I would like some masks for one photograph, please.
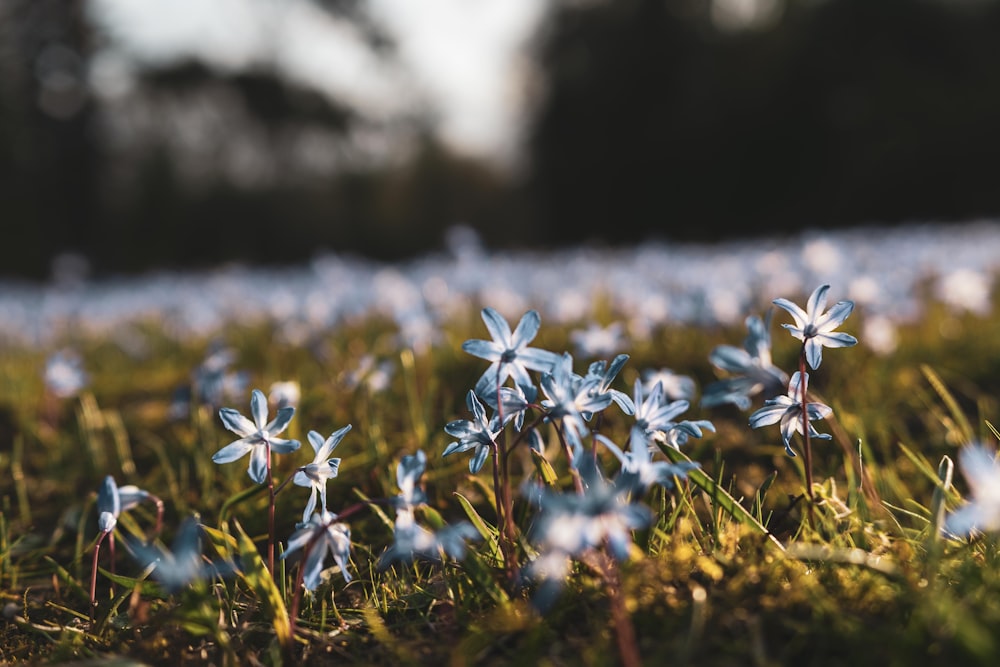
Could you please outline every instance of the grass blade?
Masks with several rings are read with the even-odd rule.
[[[500,567],[504,564],[504,559],[497,540],[497,531],[484,520],[476,510],[468,499],[459,493],[455,492],[454,494],[468,517],[489,547],[490,555]]]
[[[284,647],[290,647],[292,642],[292,630],[289,615],[279,590],[272,576],[268,571],[253,541],[238,522],[234,521],[238,536],[237,540],[242,566],[242,577],[261,603],[265,611],[269,616],[279,643]]]
[[[718,484],[700,468],[695,468],[688,471],[687,478],[694,484],[709,494],[715,503],[723,509],[735,520],[758,533],[767,537],[769,541],[783,551],[784,547],[779,540],[770,533],[767,528],[756,519],[751,512],[746,509],[722,487]],[[658,444],[660,449],[674,464],[691,463],[690,459],[682,452],[668,445]]]

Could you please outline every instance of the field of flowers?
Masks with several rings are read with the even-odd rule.
[[[278,271],[244,267],[96,282],[66,278],[51,285],[0,284],[0,580],[4,614],[0,662],[105,661],[156,664],[404,663],[493,664],[907,665],[919,660],[994,665],[1000,648],[1000,467],[994,459],[1000,420],[1000,231],[994,223],[957,227],[907,227],[706,246],[651,244],[629,249],[491,255],[467,231],[455,229],[442,255],[393,267],[328,255],[300,268]]]

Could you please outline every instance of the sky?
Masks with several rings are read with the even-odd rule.
[[[531,86],[531,64],[524,50],[549,3],[544,0],[369,0],[372,14],[397,40],[398,65],[393,66],[372,55],[353,26],[331,17],[304,0],[90,0],[90,15],[110,37],[110,48],[98,61],[97,72],[122,71],[132,59],[160,62],[194,56],[223,69],[239,70],[257,62],[276,62],[291,78],[388,116],[427,106],[436,109],[441,137],[458,150],[503,163],[514,159]]]

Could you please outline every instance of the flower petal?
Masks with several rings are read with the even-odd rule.
[[[474,391],[478,396],[487,397],[492,396],[494,404],[496,399],[497,384],[502,383],[504,377],[499,380],[497,376],[500,365],[499,361],[493,361],[477,382]]]
[[[352,429],[352,425],[350,424],[336,431],[329,436],[323,444],[322,448],[317,451],[316,460],[319,461],[328,459],[333,450],[335,449],[346,435]]]
[[[825,307],[827,297],[827,293],[831,286],[827,284],[819,286],[810,296],[807,303],[806,310],[809,315],[810,322],[816,325],[819,317]]]
[[[128,485],[119,487],[118,492],[121,505],[121,511],[126,511],[135,507],[150,495],[147,491],[140,489],[134,485]]]
[[[802,310],[799,306],[784,298],[774,299],[772,303],[790,313],[795,321],[797,328],[804,329],[809,322],[809,317],[806,312]]]
[[[462,350],[473,356],[490,361],[498,361],[504,352],[496,342],[477,339],[471,339],[465,341],[462,345]]]
[[[254,389],[251,398],[251,414],[258,429],[263,429],[267,421],[267,415],[268,409],[266,397],[260,389]]]
[[[318,489],[314,486],[312,486],[311,492],[308,500],[303,512],[303,522],[307,522],[312,513],[314,512],[317,502]]]
[[[299,450],[301,443],[297,440],[289,440],[277,438],[273,438],[269,440],[271,453],[282,454],[286,454]]]
[[[522,317],[514,331],[511,338],[511,347],[518,350],[535,338],[540,327],[540,315],[534,310],[529,310]]]
[[[97,506],[98,513],[109,513],[116,519],[122,510],[122,505],[119,491],[113,476],[107,475],[104,479],[98,491]]]
[[[513,347],[511,344],[512,334],[509,325],[503,317],[493,308],[487,307],[482,310],[482,318],[493,340],[506,350]]]
[[[831,348],[837,348],[848,347],[856,345],[858,341],[855,337],[849,334],[840,332],[836,332],[828,334],[817,334],[815,338],[824,346]]]
[[[237,460],[241,458],[257,445],[253,445],[245,438],[235,441],[217,451],[212,457],[213,462],[220,464],[229,463]]]
[[[263,429],[271,436],[277,435],[285,430],[295,413],[295,407],[287,406],[279,409],[274,420],[267,424]]]
[[[749,427],[756,428],[777,423],[787,411],[787,407],[775,405],[769,405],[759,409],[752,414],[749,419]]]
[[[851,313],[854,307],[854,301],[840,301],[824,314],[816,319],[814,326],[821,332],[830,332],[844,322]]]
[[[248,473],[250,477],[255,483],[262,484],[266,481],[268,469],[268,454],[266,446],[255,446],[252,451],[248,468]]]
[[[560,359],[559,355],[553,352],[539,348],[529,347],[525,347],[517,352],[517,359],[525,368],[542,372],[550,372]]]
[[[710,363],[723,370],[736,373],[744,372],[753,365],[753,360],[749,353],[742,349],[733,346],[725,345],[720,345],[713,349],[709,356]]]
[[[478,473],[485,463],[490,452],[490,448],[483,446],[479,446],[470,461],[469,466],[470,472],[474,474]]]
[[[223,408],[219,410],[219,415],[225,427],[229,430],[243,437],[246,437],[255,434],[258,430],[254,424],[236,410],[231,408]]]
[[[324,544],[320,543],[313,545],[305,562],[301,565],[304,574],[303,579],[303,584],[306,590],[312,591],[316,590],[322,581],[323,562],[326,554],[327,549]]]
[[[811,337],[805,340],[804,346],[807,362],[812,369],[814,370],[818,369],[821,364],[823,343],[816,337]]]

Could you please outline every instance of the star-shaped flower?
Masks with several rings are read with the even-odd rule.
[[[280,453],[289,453],[297,450],[300,446],[299,441],[282,439],[275,437],[285,430],[295,412],[293,407],[280,408],[274,420],[267,422],[268,411],[267,400],[262,391],[255,389],[252,394],[251,409],[254,421],[252,422],[232,408],[222,408],[219,414],[226,428],[242,437],[217,451],[212,457],[213,461],[220,464],[237,460],[251,452],[248,474],[255,483],[265,483],[269,464],[268,458],[269,452]]]
[[[402,492],[392,500],[398,509],[406,509],[415,507],[426,502],[426,496],[418,484],[420,478],[423,474],[426,466],[426,456],[423,450],[418,450],[415,454],[404,456],[397,466],[397,485]]]
[[[622,492],[604,480],[590,457],[583,457],[579,470],[586,483],[584,493],[558,493],[543,488],[537,495],[541,514],[531,533],[532,542],[538,547],[538,556],[525,568],[530,577],[543,582],[534,602],[543,609],[555,596],[569,571],[569,559],[579,557],[589,550],[606,544],[610,554],[620,562],[628,559],[632,531],[648,526],[653,518],[650,510],[642,504],[629,503]]]
[[[549,411],[547,420],[561,420],[565,436],[576,452],[582,448],[582,435],[587,430],[585,419],[609,406],[613,399],[611,393],[599,391],[599,382],[593,378],[589,381],[572,372],[572,356],[565,352],[550,372],[541,377],[542,390],[546,397],[540,404]]]
[[[324,441],[322,435],[315,431],[310,431],[307,437],[315,453],[314,461],[300,469],[293,478],[293,483],[299,486],[311,487],[311,494],[303,514],[303,523],[308,522],[316,507],[318,495],[320,499],[323,511],[327,511],[327,502],[326,485],[328,480],[338,475],[341,458],[329,458],[333,450],[351,429],[352,425],[348,425],[332,434]]]
[[[477,473],[483,466],[490,452],[495,445],[495,441],[501,429],[496,416],[491,420],[487,419],[485,408],[479,400],[475,391],[470,390],[467,396],[467,406],[473,414],[473,420],[458,420],[448,423],[445,427],[446,433],[460,439],[448,445],[441,456],[447,456],[453,453],[467,451],[471,449],[475,450],[469,465],[470,472]]]
[[[685,478],[689,470],[700,467],[698,463],[688,462],[677,464],[667,461],[653,461],[648,440],[644,438],[636,440],[637,432],[633,429],[629,445],[629,451],[624,452],[609,439],[600,435],[596,437],[620,460],[621,470],[614,483],[615,487],[626,492],[635,491],[637,495],[641,495],[654,483],[671,490],[674,477],[681,479]]]
[[[801,399],[803,391],[807,392],[808,382],[808,375],[795,372],[790,381],[787,394],[766,401],[764,406],[752,414],[749,421],[750,427],[755,428],[780,422],[780,428],[787,454],[792,457],[796,456],[790,445],[791,436],[796,432],[803,434],[802,404]],[[806,407],[808,421],[823,419],[832,413],[831,408],[823,403],[809,402]],[[811,438],[830,440],[832,436],[819,433],[809,423],[809,433]]]
[[[750,408],[752,396],[762,392],[766,398],[784,391],[789,379],[788,374],[772,364],[771,343],[769,332],[770,316],[765,320],[752,315],[745,320],[748,332],[743,349],[723,344],[715,348],[709,358],[712,364],[734,376],[711,383],[706,389],[701,402],[703,408],[731,403],[744,410]]]
[[[394,562],[412,562],[416,556],[439,561],[442,552],[456,560],[464,559],[466,551],[466,541],[480,537],[478,531],[467,521],[432,532],[417,524],[412,509],[400,509],[397,513],[394,529],[394,542],[380,557],[377,565],[379,569],[384,569]]]
[[[628,354],[619,354],[608,364],[602,360],[593,362],[588,368],[588,372],[584,379],[584,383],[591,385],[590,393],[594,396],[608,395],[622,410],[626,415],[632,415],[636,409],[632,399],[625,393],[611,388],[611,385],[629,358]]]
[[[207,562],[202,554],[201,543],[201,526],[196,517],[189,517],[181,526],[172,544],[172,549],[167,551],[158,546],[143,544],[132,545],[131,550],[135,558],[143,568],[155,564],[151,576],[162,584],[168,592],[175,592],[196,581],[215,576],[226,576],[235,570],[235,566],[229,562]]]
[[[481,315],[492,338],[490,341],[476,339],[464,341],[462,349],[471,355],[490,361],[490,365],[480,378],[475,387],[476,393],[490,404],[495,404],[498,385],[503,383],[509,377],[513,377],[516,384],[527,387],[533,384],[527,370],[548,372],[559,358],[555,353],[537,348],[527,347],[537,334],[540,327],[540,317],[536,311],[530,310],[522,318],[513,333],[505,319],[493,308],[484,308]]]
[[[988,532],[1000,531],[1000,467],[993,452],[980,445],[969,445],[959,451],[959,463],[967,482],[973,500],[949,515],[945,523],[944,529],[951,534],[965,536],[975,531]]]
[[[826,305],[826,294],[831,285],[822,285],[815,290],[809,298],[805,311],[787,299],[781,298],[774,300],[774,304],[789,312],[795,321],[794,325],[782,324],[796,338],[804,342],[806,359],[812,369],[816,369],[820,366],[823,346],[834,348],[854,346],[858,342],[855,337],[845,333],[838,333],[833,331],[843,323],[853,310],[854,305],[853,301],[839,301],[829,311],[823,312]]]
[[[98,491],[97,505],[99,530],[103,533],[109,533],[114,529],[121,513],[135,507],[144,500],[149,499],[153,500],[162,508],[162,503],[152,495],[134,485],[129,485],[118,487],[113,477],[108,474],[102,483]]]
[[[647,442],[652,439],[668,443],[671,447],[678,448],[687,442],[688,437],[702,437],[704,430],[715,431],[714,425],[709,421],[705,420],[673,422],[674,418],[688,409],[690,405],[687,400],[667,401],[661,383],[656,383],[649,394],[645,395],[642,381],[636,380],[634,387],[635,421],[631,437],[633,442]]]
[[[300,565],[303,569],[303,585],[306,590],[314,591],[322,581],[323,566],[328,555],[332,556],[340,569],[345,581],[349,582],[352,578],[347,568],[350,554],[350,540],[351,532],[348,524],[337,521],[338,515],[325,511],[313,515],[304,527],[295,532],[289,540],[287,548],[281,556],[282,560],[294,552],[305,549],[305,561]]]
[[[382,570],[395,561],[410,562],[417,556],[438,560],[443,552],[459,561],[464,557],[466,548],[465,541],[479,536],[478,532],[469,522],[463,522],[432,533],[415,522],[414,509],[426,501],[426,497],[417,484],[426,466],[426,455],[419,449],[416,454],[403,457],[397,467],[397,484],[402,492],[392,500],[397,509],[394,531],[394,543],[379,557],[378,566]]]

